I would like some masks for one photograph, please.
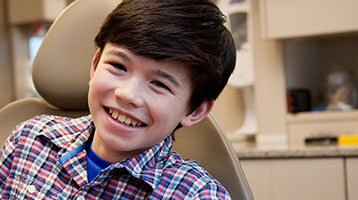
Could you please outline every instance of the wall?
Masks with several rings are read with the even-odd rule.
[[[322,73],[322,68],[320,67],[320,63],[322,59],[321,53],[319,49],[319,42],[315,40],[311,39],[292,39],[284,42],[285,49],[286,83],[287,89],[306,88],[310,90],[312,98],[312,104],[317,107],[322,101],[320,93],[321,93],[324,80],[324,73]]]
[[[1,92],[0,99],[0,108],[7,104],[13,100],[13,81],[12,76],[13,78],[13,73],[11,68],[10,53],[10,41],[7,27],[6,18],[6,4],[5,0],[0,0],[0,94]]]
[[[357,54],[358,50],[358,34],[354,34],[350,35],[349,34],[343,37],[329,38],[320,40],[320,44],[322,53],[322,67],[325,67],[328,73],[332,64],[336,64],[341,66],[346,67],[352,70],[352,74],[355,78],[356,81],[358,81],[358,58]]]
[[[244,110],[242,102],[242,95],[240,89],[227,85],[216,101],[212,112],[214,116],[225,132],[232,132],[240,127],[242,123],[244,116]]]

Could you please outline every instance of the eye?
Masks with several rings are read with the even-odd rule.
[[[160,88],[163,89],[167,90],[167,91],[171,92],[170,88],[166,85],[163,83],[159,81],[151,81],[151,84],[155,85],[155,86]]]
[[[114,63],[110,62],[109,64],[113,66],[116,70],[121,71],[125,71],[126,73],[127,70],[125,66],[119,63]]]

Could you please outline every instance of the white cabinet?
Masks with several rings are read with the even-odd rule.
[[[332,0],[260,0],[261,14],[264,19],[263,27],[264,35],[270,38],[286,38],[334,33],[338,33],[356,31],[358,30],[358,11],[357,13],[358,4],[358,0],[341,0],[343,1]]]
[[[255,200],[322,200],[346,200],[345,189],[345,181],[344,158],[314,158],[310,159],[306,158],[304,159],[265,159],[241,160],[241,163],[246,176],[253,193]],[[358,161],[355,161],[355,165],[358,166]],[[358,183],[357,178],[354,182]]]

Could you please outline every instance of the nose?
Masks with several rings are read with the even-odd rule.
[[[116,88],[115,89],[114,94],[117,100],[124,104],[128,104],[137,107],[141,106],[144,102],[144,100],[142,97],[142,86],[143,84],[138,79],[134,78],[130,78],[119,82]]]

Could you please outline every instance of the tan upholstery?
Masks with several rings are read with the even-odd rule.
[[[78,110],[74,111],[64,110],[59,109],[51,105],[43,100],[34,98],[27,98],[29,99],[24,99],[16,101],[6,106],[0,110],[0,145],[2,146],[14,127],[19,123],[38,115],[45,114],[57,115],[71,117],[77,117],[89,114],[87,110]]]
[[[77,0],[67,8],[53,24],[48,32],[42,45],[40,48],[33,65],[33,77],[35,85],[38,91],[45,100],[32,98],[20,100],[10,104],[0,110],[0,141],[2,145],[15,125],[34,116],[42,114],[51,114],[71,117],[75,117],[88,114],[87,99],[87,94],[91,59],[95,50],[93,40],[105,16],[121,1],[117,0]],[[176,135],[176,140],[174,143],[174,149],[180,153],[184,158],[188,158],[196,160],[227,188],[234,200],[245,199],[253,199],[250,189],[235,153],[227,139],[211,115],[200,123],[192,127],[180,129]]]
[[[211,114],[199,123],[191,127],[187,127],[177,130],[173,149],[181,154],[181,157],[193,159],[199,163],[213,176],[222,183],[229,192],[233,200],[251,200],[253,197],[245,176],[238,159],[229,141],[212,115]]]

